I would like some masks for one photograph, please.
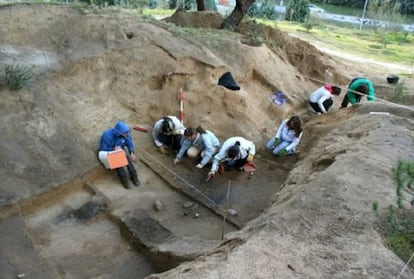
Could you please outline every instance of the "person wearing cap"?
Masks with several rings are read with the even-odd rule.
[[[251,141],[239,136],[235,136],[227,139],[223,144],[218,153],[213,157],[213,161],[211,169],[208,175],[212,178],[219,169],[219,167],[221,162],[226,162],[227,167],[231,169],[235,169],[242,170],[244,165],[248,162],[252,162],[254,158],[256,152],[255,148],[255,144]]]
[[[200,169],[204,167],[211,159],[213,155],[217,153],[221,146],[219,139],[215,135],[214,133],[208,130],[205,130],[200,126],[196,128],[190,127],[186,128],[181,144],[181,147],[174,160],[173,163],[176,164],[181,160],[186,153],[188,157],[192,158],[196,158],[201,154],[202,159],[195,167]]]
[[[315,112],[319,114],[327,112],[333,104],[333,100],[332,95],[334,95],[338,96],[341,92],[341,88],[327,84],[319,88],[310,95],[309,99],[309,103]]]
[[[165,148],[170,145],[174,151],[180,150],[181,146],[181,138],[185,131],[185,127],[177,117],[173,116],[166,116],[156,122],[152,130],[152,136],[155,144],[159,149],[162,154],[168,153]]]
[[[132,137],[130,133],[130,129],[127,124],[122,121],[118,121],[115,126],[104,131],[101,137],[99,151],[98,155],[99,159],[105,167],[109,169],[109,166],[107,158],[108,152],[116,150],[121,149],[125,150],[128,163],[127,167],[129,174],[134,186],[139,186],[140,184],[135,167],[132,161],[136,162],[136,157],[134,153],[134,145]],[[131,188],[130,187],[127,177],[126,171],[123,166],[115,169],[118,176],[123,186],[127,189]]]
[[[296,153],[296,147],[300,142],[303,133],[302,128],[302,122],[299,116],[293,116],[288,119],[286,119],[282,122],[277,131],[275,136],[269,140],[266,144],[266,149],[271,149],[273,154],[277,156],[292,155]]]
[[[350,102],[352,106],[353,105],[356,104],[360,102],[363,96],[367,96],[367,100],[370,101],[374,101],[375,99],[375,90],[373,85],[371,81],[365,78],[361,77],[357,77],[352,80],[351,81],[348,86],[348,89],[346,95],[345,95],[341,105],[341,108],[346,108]]]

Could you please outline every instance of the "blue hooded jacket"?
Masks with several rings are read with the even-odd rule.
[[[134,152],[134,143],[129,131],[130,131],[129,127],[122,121],[118,121],[115,126],[104,131],[101,138],[100,143],[100,151],[113,151],[115,148],[115,146],[120,146],[123,150],[126,146],[130,154]],[[125,137],[122,135],[128,133]]]

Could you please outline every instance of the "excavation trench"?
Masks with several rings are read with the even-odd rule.
[[[15,276],[19,274],[33,275],[40,265],[44,265],[42,278],[85,278],[110,276],[112,278],[143,278],[150,274],[165,271],[174,267],[184,261],[190,261],[200,255],[220,245],[223,237],[226,233],[240,229],[250,220],[256,217],[269,207],[271,197],[278,192],[289,171],[289,163],[292,167],[297,159],[289,158],[284,162],[283,167],[270,158],[263,157],[257,160],[258,171],[254,175],[236,171],[227,172],[222,176],[218,176],[208,183],[204,181],[208,170],[194,171],[193,162],[188,158],[178,165],[171,165],[172,155],[162,155],[152,148],[146,148],[141,153],[137,166],[142,186],[128,190],[122,188],[113,172],[104,171],[99,165],[82,178],[75,179],[67,184],[21,202],[6,214],[2,214],[2,222],[15,230],[24,231],[16,238],[26,244],[26,251],[15,251],[12,244],[4,249],[11,253],[24,254],[24,260],[32,263],[20,269],[19,263],[9,267],[6,272]],[[3,231],[0,237],[6,238]]]

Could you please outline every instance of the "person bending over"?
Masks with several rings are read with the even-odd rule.
[[[221,145],[219,140],[212,131],[206,130],[199,126],[198,128],[189,127],[185,130],[183,138],[181,142],[181,147],[174,160],[174,164],[177,164],[183,157],[185,153],[191,158],[196,158],[201,154],[202,159],[196,166],[196,168],[203,168],[219,150]]]
[[[319,88],[310,95],[309,101],[310,105],[316,113],[320,114],[321,113],[326,113],[330,108],[333,104],[333,95],[338,96],[341,92],[341,88],[327,84],[326,85]]]
[[[181,138],[185,131],[185,127],[176,116],[166,116],[156,122],[152,130],[152,135],[155,145],[159,148],[160,152],[164,154],[167,153],[165,147],[171,146],[174,151],[178,151],[181,146]]]
[[[252,162],[254,158],[256,152],[255,148],[255,144],[251,141],[239,136],[235,136],[228,139],[224,142],[219,152],[213,157],[213,161],[209,176],[213,177],[219,169],[220,164],[225,161],[227,168],[232,169],[243,170],[243,166],[248,162]]]
[[[375,99],[375,90],[373,85],[371,81],[365,78],[359,77],[355,78],[350,82],[346,95],[345,95],[341,105],[341,108],[346,108],[350,102],[352,106],[353,105],[356,104],[360,102],[363,96],[367,96],[368,101],[374,101]]]

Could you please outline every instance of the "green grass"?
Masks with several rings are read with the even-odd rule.
[[[380,61],[393,63],[406,64],[408,65],[414,61],[414,35],[409,33],[397,31],[379,31],[365,29],[361,31],[355,26],[338,26],[334,24],[320,22],[315,24],[309,33],[302,24],[285,21],[277,22],[277,27],[284,31],[297,35],[305,40],[312,42],[318,42],[333,49],[356,55],[360,55],[364,57]],[[273,25],[275,24],[262,21],[265,24]]]
[[[305,25],[297,23],[285,21],[276,21],[256,19],[257,22],[274,27],[298,36],[303,39],[312,42],[317,42],[339,51],[379,61],[391,63],[396,63],[411,66],[414,64],[414,34],[405,32],[388,30],[377,30],[365,27],[361,32],[357,25],[327,21],[316,18],[311,19],[312,28],[310,31],[306,30]],[[163,9],[144,9],[142,14],[154,16],[169,16],[173,14],[175,10]],[[317,5],[326,8],[325,5]]]

